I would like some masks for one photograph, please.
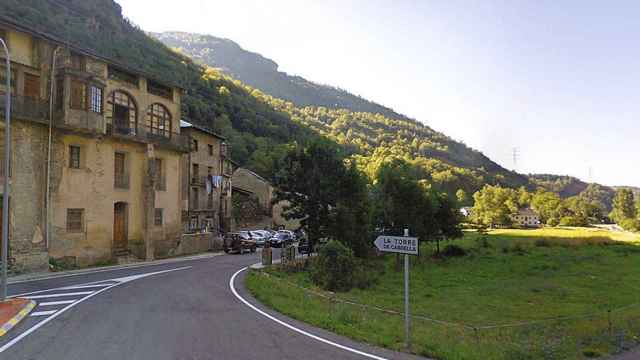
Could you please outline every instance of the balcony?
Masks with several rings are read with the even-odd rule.
[[[114,187],[120,189],[129,189],[129,174],[125,173],[119,174],[116,173],[114,177]]]
[[[189,137],[178,133],[171,132],[166,136],[152,132],[148,128],[141,126],[134,128],[109,124],[107,127],[107,134],[128,138],[135,141],[135,140],[143,142],[150,142],[165,147],[171,148],[180,151],[188,152],[190,148],[190,141]]]
[[[11,119],[17,119],[34,121],[39,123],[48,124],[49,112],[49,105],[47,101],[16,95],[11,95]],[[0,117],[4,119],[6,99],[7,94],[0,94]]]

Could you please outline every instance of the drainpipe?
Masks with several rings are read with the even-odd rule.
[[[0,37],[0,42],[6,54],[6,90],[5,99],[6,103],[5,114],[5,138],[4,161],[4,167],[5,171],[4,178],[3,197],[2,236],[1,263],[2,261],[0,292],[0,302],[5,301],[7,297],[7,282],[8,252],[9,248],[8,244],[9,222],[9,202],[10,184],[9,175],[11,147],[11,137],[10,133],[11,127],[10,109],[11,101],[11,63],[9,50],[4,40]]]
[[[46,220],[45,226],[46,230],[45,239],[45,246],[48,251],[50,242],[51,215],[50,212],[51,208],[50,203],[50,191],[51,169],[51,160],[52,138],[53,117],[54,105],[55,74],[57,52],[61,49],[58,45],[54,50],[52,56],[51,76],[50,83],[49,113],[49,123],[47,155],[46,190],[45,188],[46,214],[45,218]],[[63,91],[63,89],[57,89],[57,91]]]

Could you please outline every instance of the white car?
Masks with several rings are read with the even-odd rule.
[[[271,234],[267,232],[265,232],[261,230],[255,230],[253,231],[249,231],[249,235],[250,234],[252,239],[255,240],[257,245],[259,246],[263,246],[266,241],[271,238]]]
[[[278,230],[277,233],[281,233],[289,235],[290,239],[295,242],[296,240],[296,236],[294,232],[289,230]]]

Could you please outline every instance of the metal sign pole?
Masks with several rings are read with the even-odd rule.
[[[410,346],[410,317],[409,310],[410,312],[409,305],[409,255],[405,253],[404,258],[404,285],[405,319],[405,343],[407,348],[411,347]],[[409,230],[405,228],[404,232],[404,236],[407,237],[409,236]]]
[[[2,225],[2,252],[1,259],[2,263],[0,301],[5,301],[7,297],[7,278],[8,256],[8,231],[9,226],[8,222],[9,216],[9,180],[10,162],[11,140],[10,130],[11,128],[10,114],[11,96],[11,64],[9,51],[4,40],[0,38],[0,42],[3,47],[6,54],[6,84],[5,99],[6,103],[5,108],[5,131],[4,166],[3,208]]]

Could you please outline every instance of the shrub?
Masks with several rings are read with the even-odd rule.
[[[465,249],[457,245],[452,244],[448,244],[441,253],[443,257],[458,257],[465,256],[467,253]]]
[[[353,286],[354,281],[355,259],[352,250],[348,248],[340,242],[336,240],[332,240],[321,247],[312,267],[311,276],[314,283],[326,290],[333,291],[349,291]]]

